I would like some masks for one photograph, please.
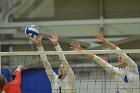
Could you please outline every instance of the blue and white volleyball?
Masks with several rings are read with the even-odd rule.
[[[34,25],[30,25],[26,27],[25,30],[25,34],[28,39],[32,39],[37,36],[39,35],[39,30],[38,26]]]

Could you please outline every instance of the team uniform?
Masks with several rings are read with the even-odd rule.
[[[14,80],[12,82],[6,83],[2,89],[3,91],[0,93],[21,93],[20,87],[21,79],[21,71],[16,71],[16,76]]]
[[[58,75],[51,69],[53,68],[48,68],[47,63],[48,61],[46,55],[42,55],[44,54],[40,55],[42,61],[45,68],[46,73],[48,76],[49,77],[52,89],[52,93],[76,93],[75,82],[75,77],[73,72],[66,59],[64,55],[59,55],[59,57],[62,62],[62,64],[64,64],[68,66],[68,71],[66,77],[61,81],[62,80],[58,79]],[[55,45],[55,49],[58,51],[62,51],[62,49],[61,49],[59,44],[58,43],[56,47]],[[38,47],[39,52],[40,51],[44,51],[43,47]]]
[[[92,59],[94,60],[106,70],[117,82],[118,88],[119,93],[140,93],[140,86],[139,77],[139,73],[138,68],[135,62],[128,56],[124,53],[119,53],[119,57],[120,55],[123,59],[127,60],[127,62],[128,66],[126,68],[120,69],[117,67],[115,67],[110,64],[99,57],[95,55],[95,58]],[[116,50],[121,50],[121,49],[117,47]]]

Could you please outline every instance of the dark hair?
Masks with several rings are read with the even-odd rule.
[[[0,75],[0,89],[4,88],[3,87],[6,83],[5,77],[1,74]]]

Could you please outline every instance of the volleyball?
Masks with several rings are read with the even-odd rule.
[[[39,30],[38,26],[34,25],[30,25],[26,27],[25,30],[25,34],[28,39],[32,39],[37,36],[39,35]]]

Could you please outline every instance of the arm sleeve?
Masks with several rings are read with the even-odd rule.
[[[75,80],[74,72],[73,71],[68,62],[63,54],[61,55],[59,55],[59,57],[62,63],[66,68],[66,70],[68,74],[67,74],[69,79],[73,81]],[[56,51],[62,51],[62,50],[59,44],[58,43],[55,47]]]
[[[125,53],[118,53],[119,57],[120,55],[125,61],[126,59],[126,61],[128,65],[128,66],[132,72],[138,72],[137,69],[137,64]],[[121,50],[118,46],[116,49],[117,50]]]
[[[101,58],[95,55],[94,59],[93,57],[94,62],[95,60],[97,64],[98,64],[105,69],[108,73],[109,74],[113,76],[113,78],[115,74],[116,75],[118,71],[116,67],[113,66]]]
[[[12,82],[12,84],[20,86],[21,82],[21,71],[16,71],[15,78]]]
[[[59,55],[59,57],[61,61],[65,61],[65,64],[69,65],[64,55]],[[58,43],[55,47],[56,51],[62,51],[62,50],[59,44]]]
[[[50,65],[46,55],[45,54],[41,54],[41,56],[40,54],[41,60],[45,69],[46,74],[47,74],[50,81],[50,82],[54,80],[54,73],[53,75],[54,71],[52,69],[51,65]],[[38,51],[44,51],[43,47],[37,47],[38,49]]]

